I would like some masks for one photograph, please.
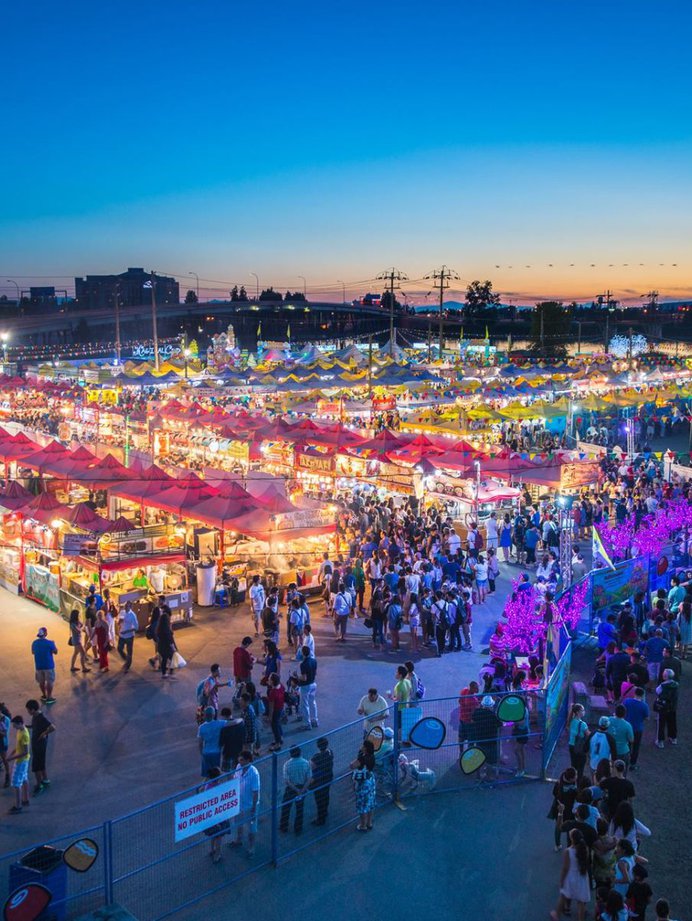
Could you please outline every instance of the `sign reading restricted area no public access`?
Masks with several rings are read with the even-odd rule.
[[[231,780],[209,787],[203,791],[174,803],[174,832],[175,842],[178,842],[236,816],[239,812],[239,784],[237,780]]]

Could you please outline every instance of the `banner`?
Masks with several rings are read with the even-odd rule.
[[[560,474],[560,489],[573,489],[592,484],[598,479],[599,465],[597,461],[592,461],[585,460],[574,463],[569,463],[561,465]]]
[[[279,531],[284,530],[291,530],[316,529],[334,525],[336,520],[335,512],[327,508],[320,508],[318,509],[309,509],[286,513],[277,514],[274,518],[274,522],[275,530]]]
[[[174,839],[176,843],[238,815],[240,809],[239,780],[230,780],[174,803]]]
[[[334,473],[335,465],[335,460],[333,456],[311,454],[303,453],[296,451],[295,455],[296,467],[301,470],[313,473],[330,475]]]
[[[649,566],[648,557],[641,557],[616,564],[614,569],[600,569],[592,571],[592,612],[595,614],[608,608],[612,605],[621,604],[634,596],[639,591],[647,592],[649,577]]]
[[[598,444],[577,440],[577,449],[579,453],[591,456],[600,459],[607,455],[607,447]]]

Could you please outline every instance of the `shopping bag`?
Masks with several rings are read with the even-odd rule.
[[[171,668],[178,669],[183,668],[187,665],[186,661],[180,653],[176,650],[173,654],[170,665]]]

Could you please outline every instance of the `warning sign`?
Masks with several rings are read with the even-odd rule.
[[[239,814],[239,784],[237,780],[230,780],[209,788],[202,792],[174,803],[174,841],[178,842]]]

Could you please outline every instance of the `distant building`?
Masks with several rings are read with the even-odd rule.
[[[53,306],[57,304],[55,287],[51,286],[32,286],[29,290],[29,301],[32,306]]]
[[[151,297],[151,275],[142,268],[133,267],[122,273],[114,275],[88,275],[84,278],[75,277],[75,293],[77,306],[88,308],[112,308],[115,303],[115,293],[118,292],[120,306],[138,306],[150,303]],[[179,304],[180,300],[179,283],[173,278],[156,274],[156,300],[158,305]]]

